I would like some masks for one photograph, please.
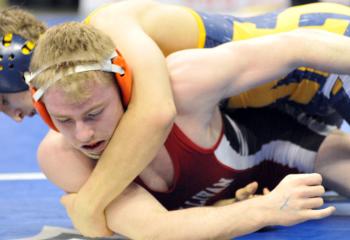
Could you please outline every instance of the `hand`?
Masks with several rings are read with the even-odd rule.
[[[243,188],[238,189],[235,193],[235,197],[236,201],[241,201],[246,200],[255,196],[255,194],[258,188],[258,184],[257,182],[253,182],[247,185]]]
[[[258,187],[258,183],[256,182],[252,182],[244,187],[239,189],[235,192],[235,197],[230,199],[226,199],[220,200],[214,203],[213,206],[223,206],[231,204],[235,202],[242,201],[253,197],[256,195],[254,195]]]
[[[79,204],[77,196],[79,196],[75,193],[71,194],[68,194],[62,197],[61,200],[62,205],[66,208],[67,213],[71,220],[75,228],[83,235],[87,237],[101,237],[110,236],[114,233],[108,229],[105,216],[103,212],[99,213],[92,213],[89,207],[83,204]]]
[[[282,225],[287,226],[296,224],[307,220],[324,218],[330,215],[334,212],[335,208],[332,206],[322,209],[318,209],[324,204],[322,197],[325,191],[324,187],[321,185],[322,181],[321,175],[316,173],[310,174],[295,174],[286,176],[274,190],[268,194],[264,196],[263,201],[267,200],[270,202],[265,206],[271,206],[272,211],[268,211],[272,216],[273,221],[272,225]],[[266,205],[266,202],[262,203]]]

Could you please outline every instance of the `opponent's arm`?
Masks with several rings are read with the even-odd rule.
[[[192,97],[190,100],[194,105],[197,98],[198,108],[215,105],[221,99],[235,95],[255,87],[274,80],[277,81],[298,67],[311,67],[318,70],[346,74],[350,74],[350,62],[348,58],[350,51],[350,38],[321,30],[307,29],[298,29],[289,32],[281,33],[240,41],[227,43],[211,49],[197,49],[181,51],[173,54],[168,57],[168,64],[171,70],[172,79],[177,79],[180,81],[175,81],[174,87],[180,89],[173,92],[191,91],[191,95],[185,94]],[[207,94],[211,96],[204,98]],[[186,76],[186,81],[182,80]]]
[[[164,56],[154,41],[146,34],[133,16],[125,13],[116,11],[114,21],[106,21],[103,15],[90,23],[109,35],[132,69],[134,81],[131,101],[125,113],[120,121],[108,146],[100,158],[96,167],[86,183],[81,189],[76,197],[71,216],[76,227],[87,236],[100,236],[92,230],[97,223],[94,219],[97,215],[101,219],[105,207],[126,188],[126,187],[152,160],[164,142],[171,128],[176,112]]]

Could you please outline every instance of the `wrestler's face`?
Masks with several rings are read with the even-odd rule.
[[[32,102],[31,96],[29,90],[28,91],[24,91],[16,93],[1,93],[0,96],[0,111],[1,111],[10,117],[14,120],[18,122],[21,122],[26,116],[31,117],[35,114],[35,111]]]
[[[44,95],[43,100],[50,115],[55,125],[58,129],[73,146],[90,157],[94,158],[98,158],[106,147],[124,111],[122,106],[117,88],[113,83],[97,83],[91,80],[86,86],[89,96],[78,102],[73,102],[61,88],[53,85]]]

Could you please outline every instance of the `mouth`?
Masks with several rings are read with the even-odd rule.
[[[34,117],[32,116],[36,115],[36,110],[34,109],[30,112],[29,112],[28,116],[30,117]]]
[[[83,147],[81,148],[88,152],[95,153],[100,153],[104,150],[105,146],[105,142],[107,142],[103,140],[101,141],[96,142],[89,144],[81,146]]]

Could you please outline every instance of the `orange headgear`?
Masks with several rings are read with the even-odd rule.
[[[95,64],[84,64],[76,66],[70,71],[64,74],[59,74],[53,79],[53,83],[64,77],[72,74],[90,71],[100,71],[111,72],[115,73],[115,77],[119,86],[124,107],[126,108],[129,103],[131,97],[132,89],[132,72],[125,60],[119,52],[120,51],[115,50],[111,56],[105,61],[101,63]],[[58,131],[53,122],[44,104],[40,99],[46,91],[50,86],[47,86],[36,89],[30,85],[30,82],[37,76],[51,66],[46,66],[33,73],[26,73],[25,75],[26,83],[29,85],[33,100],[33,104],[36,110],[47,125],[53,130]]]

